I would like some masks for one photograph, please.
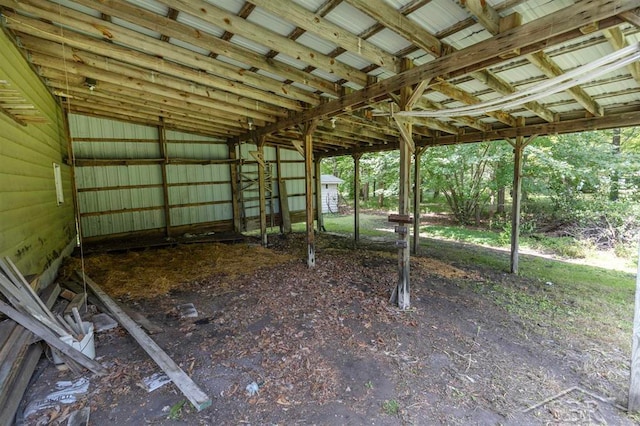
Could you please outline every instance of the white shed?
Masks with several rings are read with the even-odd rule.
[[[344,182],[343,180],[333,175],[322,175],[321,180],[322,192],[321,190],[322,198],[322,213],[338,213],[338,185]]]

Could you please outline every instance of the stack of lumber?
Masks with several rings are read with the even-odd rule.
[[[72,370],[80,372],[82,366],[97,374],[102,374],[106,371],[101,365],[62,341],[59,337],[70,336],[75,339],[82,338],[82,328],[78,327],[79,315],[78,311],[73,312],[75,318],[66,320],[53,314],[50,309],[61,291],[58,285],[49,286],[40,298],[9,258],[0,259],[0,292],[6,300],[0,300],[0,312],[9,317],[0,323],[0,408],[0,424],[11,424],[16,410],[42,352],[42,346],[36,342],[43,340],[52,347]]]

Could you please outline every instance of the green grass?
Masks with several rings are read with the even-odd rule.
[[[518,316],[527,324],[553,323],[567,331],[605,340],[627,347],[630,333],[635,281],[633,274],[533,255],[520,254],[519,274],[527,284],[512,285],[487,281],[475,284],[476,290],[492,298],[496,304]],[[428,225],[421,227],[423,249],[428,255],[471,268],[489,268],[495,271],[509,273],[509,234],[505,231],[495,231],[457,226]],[[581,257],[575,240],[568,238],[553,238],[535,235],[521,237],[521,246],[569,257]],[[394,239],[395,235],[384,215],[360,214],[360,234],[364,236]],[[326,231],[353,236],[353,215],[324,215]],[[296,224],[293,229],[304,230],[304,224]],[[462,245],[451,242],[467,243]]]

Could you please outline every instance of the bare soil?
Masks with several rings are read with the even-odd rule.
[[[307,269],[305,235],[294,234],[284,237],[270,236],[271,250],[293,255],[287,263],[234,276],[230,286],[226,275],[213,273],[205,279],[186,280],[180,289],[149,299],[125,300],[128,304],[165,329],[152,337],[214,401],[211,407],[197,413],[188,403],[170,413],[185,398],[171,383],[148,394],[139,385],[140,380],[159,370],[132,338],[120,328],[95,335],[97,358],[111,369],[107,377],[90,377],[89,392],[72,406],[59,406],[38,412],[25,421],[29,424],[64,423],[70,410],[91,406],[91,425],[136,424],[245,424],[436,425],[608,424],[625,425],[635,422],[615,405],[625,405],[628,355],[620,348],[564,332],[555,324],[528,324],[493,302],[487,282],[508,286],[540,286],[535,282],[498,271],[457,265],[454,259],[438,259],[437,250],[411,259],[412,310],[402,312],[387,301],[397,278],[397,255],[391,242],[360,242],[321,233],[317,238],[316,269]],[[72,373],[59,371],[47,360],[42,360],[24,402],[36,400],[52,390],[57,380],[73,380]],[[180,319],[175,306],[193,302],[199,313],[198,318]],[[574,390],[529,411],[525,410],[576,385],[588,392]],[[154,277],[154,270],[140,264],[135,273]],[[250,396],[245,387],[255,381],[259,386],[258,394]],[[256,255],[255,247],[246,246],[246,263]],[[102,276],[86,272],[99,283]]]

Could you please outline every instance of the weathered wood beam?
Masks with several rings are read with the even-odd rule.
[[[309,11],[303,7],[291,2],[284,2],[268,0],[249,0],[254,4],[268,11],[281,18],[289,21],[309,32],[315,34],[332,42],[346,50],[365,59],[374,64],[380,67],[395,73],[399,72],[398,62],[398,58],[369,42],[368,42],[337,25],[327,20],[320,15]]]
[[[550,78],[558,77],[564,74],[564,71],[547,55],[542,51],[540,51],[526,56],[529,61],[537,67]],[[589,94],[585,90],[578,86],[575,86],[567,90],[575,100],[589,112],[594,115],[602,116],[604,112],[603,107],[593,100]]]
[[[316,216],[316,221],[317,231],[320,232],[325,231],[323,218],[322,195],[321,167],[322,159],[316,157],[314,163],[315,186],[315,194]]]
[[[335,84],[287,65],[281,62],[269,60],[257,53],[204,32],[185,24],[180,23],[147,10],[119,0],[102,0],[98,2],[91,0],[79,0],[75,2],[93,9],[108,13],[114,16],[160,33],[170,37],[184,41],[199,47],[230,58],[246,64],[315,88],[324,92],[334,95],[338,94]],[[237,68],[219,61],[213,61],[225,69],[236,74],[236,78],[257,78],[263,80],[263,85],[256,86],[293,99],[299,99],[311,104],[317,104],[319,99],[312,100],[312,94],[287,83],[283,83],[261,76],[252,72],[238,73]],[[48,10],[52,11],[55,17],[59,6],[44,0],[27,0],[19,2],[22,6],[25,2],[43,7],[50,3]],[[174,50],[181,50],[172,45],[170,50],[166,49],[160,56],[165,57]],[[60,12],[66,16],[74,10],[61,7]],[[108,33],[113,37],[118,37],[117,33]],[[77,19],[83,19],[83,14],[77,15]],[[15,0],[4,0],[2,1],[15,3]],[[202,55],[197,58],[207,58]],[[23,8],[15,6],[18,10]],[[52,22],[58,22],[55,18]]]
[[[331,116],[366,105],[370,99],[383,98],[405,86],[416,84],[423,80],[442,75],[458,76],[482,69],[502,61],[500,55],[518,48],[525,54],[565,41],[570,37],[574,37],[579,28],[586,23],[607,19],[636,6],[635,0],[618,0],[604,3],[585,0],[578,0],[575,4],[543,17],[507,31],[489,39],[424,64],[413,69],[370,85],[361,90],[344,96],[337,100],[324,103],[258,130],[261,133],[269,134],[316,118]],[[249,136],[245,134],[238,137],[245,141]],[[610,24],[618,22],[615,18]]]
[[[619,16],[625,21],[640,28],[640,8],[633,11],[627,11],[620,14]]]
[[[232,139],[227,142],[230,173],[230,182],[232,201],[233,229],[237,233],[241,232],[241,219],[238,195],[239,190],[238,177],[238,170],[236,146],[237,145]]]
[[[501,18],[498,12],[494,9],[485,0],[465,0],[465,5],[470,12],[474,14],[488,31],[494,35],[502,33]],[[563,70],[547,55],[542,51],[540,51],[526,56],[529,61],[543,71],[548,77],[552,78],[564,74]],[[581,88],[577,86],[567,90],[573,98],[592,114],[597,115],[602,115],[603,109]],[[585,23],[590,25],[595,21]],[[515,22],[516,27],[520,22]]]
[[[313,66],[341,77],[347,80],[364,86],[366,82],[366,74],[354,68],[342,63],[319,52],[306,47],[272,31],[230,13],[203,0],[161,0],[167,5],[183,12],[188,13],[218,27],[266,46],[277,46],[278,51]]]
[[[413,213],[414,214],[413,221],[413,230],[412,253],[417,255],[420,251],[420,220],[421,210],[420,206],[421,196],[421,158],[426,149],[424,146],[415,150],[414,155],[414,168]]]
[[[470,74],[471,76],[480,81],[492,89],[504,95],[508,95],[516,92],[517,90],[515,87],[505,80],[492,73],[485,70],[481,70]],[[523,106],[548,122],[554,122],[554,112],[536,101],[525,103]]]
[[[635,413],[640,411],[640,243],[638,249],[638,266],[636,278],[636,284],[634,302],[634,308],[632,344],[631,366],[628,396],[628,404],[627,408],[630,413]]]
[[[519,244],[520,222],[521,200],[521,188],[523,153],[524,148],[523,144],[524,140],[524,136],[517,136],[514,145],[514,161],[512,193],[511,241],[510,252],[510,272],[517,275],[519,264]]]
[[[104,81],[131,89],[137,89],[160,95],[164,94],[178,100],[189,100],[222,112],[236,114],[242,117],[251,117],[257,120],[268,121],[273,121],[278,117],[286,116],[284,109],[270,107],[265,104],[257,110],[254,100],[234,97],[229,103],[229,94],[220,92],[215,90],[161,74],[151,75],[145,70],[116,63],[107,63],[100,61],[91,64],[69,61],[29,49],[32,62],[39,66],[52,68],[66,73],[95,78],[98,83]]]
[[[260,226],[261,242],[263,247],[267,247],[268,245],[267,225],[266,216],[266,193],[265,170],[264,147],[267,138],[263,136],[256,141],[257,148],[257,152],[251,153],[257,161],[258,165],[258,181],[259,203]]]
[[[458,116],[451,119],[457,122],[461,123],[472,128],[486,132],[491,130],[492,126],[479,120],[476,118],[468,116]],[[429,100],[423,97],[418,100],[414,107],[424,110],[434,110],[445,109],[446,107],[440,103]]]
[[[316,264],[315,253],[315,239],[313,225],[314,216],[313,213],[313,161],[313,134],[318,121],[312,121],[305,124],[303,133],[304,141],[305,176],[305,190],[306,212],[307,255],[307,266],[314,269]]]
[[[237,68],[225,63],[180,47],[164,43],[149,36],[92,18],[92,23],[85,23],[80,20],[83,14],[72,10],[61,15],[28,6],[24,8],[44,20],[60,22],[75,30],[61,32],[57,26],[16,14],[6,13],[8,28],[71,47],[94,53],[105,57],[104,62],[114,59],[147,68],[154,72],[170,75],[200,84],[206,84],[227,92],[257,100],[260,104],[266,102],[273,102],[277,105],[291,105],[293,109],[301,109],[293,106],[297,103],[297,98],[313,105],[319,104],[318,96],[297,88],[285,89],[281,82],[250,72],[239,73]],[[13,0],[0,0],[1,4]],[[239,82],[230,85],[228,80]],[[146,55],[138,53],[141,48]],[[64,52],[62,47],[57,54]],[[90,34],[92,38],[80,32]],[[119,44],[109,42],[113,40]]]
[[[442,52],[442,43],[434,36],[428,33],[425,29],[415,22],[405,16],[392,6],[382,0],[344,0],[348,3],[381,23],[386,27],[394,31],[424,50],[437,57],[441,56]]]
[[[162,125],[157,127],[158,135],[158,140],[160,155],[163,160],[161,164],[162,185],[163,193],[163,201],[165,224],[165,234],[167,238],[171,238],[171,218],[170,199],[168,185],[168,180],[167,167],[169,162],[169,158],[167,149],[166,130]],[[163,122],[162,117],[160,117],[161,123]]]
[[[611,45],[617,50],[619,50],[629,46],[629,44],[625,36],[622,31],[619,27],[612,27],[614,28],[605,29],[603,33]],[[640,62],[636,61],[626,66],[627,68],[635,80],[636,82],[640,84]]]

